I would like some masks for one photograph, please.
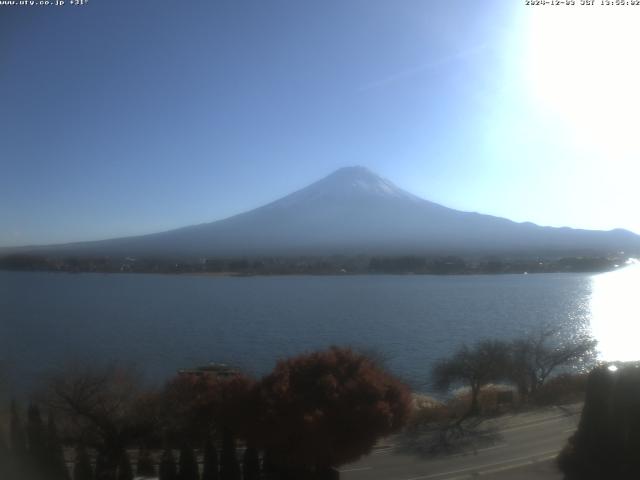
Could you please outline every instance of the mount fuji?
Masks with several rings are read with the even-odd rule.
[[[373,254],[517,254],[535,255],[553,253],[564,254],[604,254],[621,252],[640,253],[640,236],[625,230],[597,231],[539,226],[529,222],[519,223],[493,216],[451,209],[415,196],[363,167],[345,167],[300,190],[262,207],[221,220],[143,236],[42,247],[27,247],[23,249],[51,254],[145,256],[219,256]]]

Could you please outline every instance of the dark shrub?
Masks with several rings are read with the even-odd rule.
[[[640,364],[636,363],[614,365],[611,369],[606,366],[595,368],[589,376],[584,406],[578,429],[559,456],[558,463],[567,480],[617,479],[628,480],[640,478],[640,391]]]

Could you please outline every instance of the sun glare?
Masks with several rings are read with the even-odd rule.
[[[602,6],[568,8],[541,8],[530,10],[527,52],[524,61],[526,78],[536,106],[562,124],[577,144],[587,149],[597,148],[607,155],[623,158],[640,151],[640,136],[637,129],[640,112],[640,65],[637,48],[640,40],[640,8],[610,8]]]
[[[640,263],[636,263],[614,272],[597,275],[592,278],[591,315],[591,326],[593,335],[599,343],[598,348],[602,359],[606,361],[629,361],[638,359],[638,349],[637,340],[640,336],[640,302],[638,295],[637,286],[640,280]]]

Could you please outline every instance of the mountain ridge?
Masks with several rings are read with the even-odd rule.
[[[41,246],[17,247],[3,251],[32,251],[51,254],[144,256],[198,256],[261,255],[400,254],[491,253],[518,252],[532,254],[537,252],[608,253],[630,250],[640,253],[640,236],[622,228],[605,231],[539,226],[530,222],[518,222],[495,216],[452,209],[416,196],[362,166],[343,167],[307,186],[263,206],[223,219],[150,234],[112,239]]]

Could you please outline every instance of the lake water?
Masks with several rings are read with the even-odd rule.
[[[419,390],[428,389],[430,365],[464,343],[484,338],[510,338],[547,324],[565,325],[569,334],[591,330],[599,340],[603,358],[639,359],[637,346],[639,315],[637,291],[640,269],[636,266],[604,275],[566,274],[458,276],[292,276],[235,278],[231,277],[116,274],[69,274],[0,272],[0,364],[15,389],[26,389],[46,373],[73,362],[102,363],[106,361],[133,362],[152,380],[164,379],[180,368],[214,362],[232,363],[258,375],[268,372],[279,358],[334,344],[375,350],[387,358],[389,368]]]

